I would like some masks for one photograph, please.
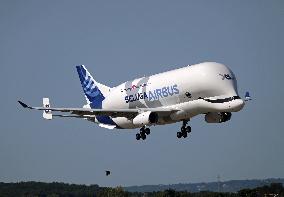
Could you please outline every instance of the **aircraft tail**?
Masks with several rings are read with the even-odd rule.
[[[111,88],[97,82],[94,79],[88,71],[84,65],[78,65],[80,66],[76,66],[76,67],[81,83],[86,99],[88,103],[93,108],[102,108],[102,102],[109,93]]]

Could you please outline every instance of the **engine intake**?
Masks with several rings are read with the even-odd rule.
[[[208,123],[220,123],[225,122],[231,119],[232,114],[229,112],[210,112],[206,114],[205,117],[205,121]]]
[[[144,112],[137,115],[133,120],[133,124],[135,125],[139,125],[141,126],[154,124],[158,122],[158,114],[156,112],[146,111],[148,112]]]

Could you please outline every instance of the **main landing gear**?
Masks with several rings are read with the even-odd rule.
[[[149,135],[150,133],[150,129],[145,127],[144,125],[140,130],[140,131],[141,132],[136,134],[136,139],[139,140],[141,139],[145,140],[146,139],[146,135]]]
[[[181,131],[179,132],[177,132],[177,137],[179,138],[183,137],[186,138],[191,131],[191,127],[189,126],[187,126],[188,120],[183,120],[183,125],[182,123]]]

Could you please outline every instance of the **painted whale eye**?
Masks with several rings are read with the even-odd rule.
[[[191,98],[191,94],[188,92],[185,93],[186,97]]]

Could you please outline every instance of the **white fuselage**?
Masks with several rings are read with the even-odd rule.
[[[111,89],[110,93],[106,97],[102,104],[102,109],[149,108],[155,108],[159,107],[177,109],[177,112],[170,114],[165,113],[164,115],[160,116],[157,124],[166,124],[189,119],[199,114],[205,114],[211,112],[236,112],[242,109],[244,105],[244,101],[238,97],[237,85],[237,81],[234,74],[229,68],[222,64],[211,62],[206,62],[156,74],[148,77],[144,77],[125,82],[118,86]],[[124,117],[118,117],[111,119],[121,128],[136,128],[141,126],[133,125],[133,119]]]

